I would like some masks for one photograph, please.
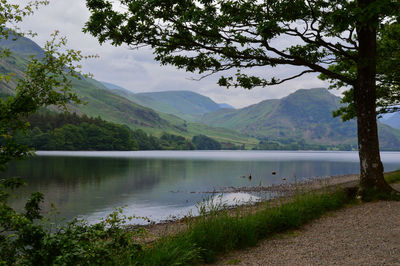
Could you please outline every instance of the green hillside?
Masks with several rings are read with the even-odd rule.
[[[91,117],[100,117],[108,121],[126,125],[132,129],[142,129],[146,132],[155,136],[160,137],[164,132],[181,136],[188,139],[198,135],[206,135],[217,140],[227,147],[240,146],[244,144],[246,148],[285,148],[289,149],[300,148],[318,149],[323,147],[310,145],[332,146],[346,149],[355,147],[357,142],[355,121],[343,122],[338,118],[332,118],[332,111],[337,109],[340,105],[340,99],[325,89],[300,90],[282,99],[268,100],[238,110],[221,108],[220,104],[215,103],[209,98],[190,91],[178,91],[143,93],[136,94],[115,85],[101,82],[88,78],[72,79],[73,89],[87,104],[83,105],[69,105],[70,110],[79,114],[85,114]],[[25,38],[20,38],[16,41],[2,40],[0,44],[14,52],[9,57],[0,61],[0,73],[14,73],[18,76],[22,75],[28,61],[27,57],[29,53],[40,56],[42,52],[35,43]],[[398,150],[400,146],[400,131],[380,123],[379,129],[380,139],[382,148]],[[15,83],[0,84],[0,97],[12,94]]]
[[[77,106],[73,105],[68,106],[70,110],[79,114],[84,114],[95,117],[99,116],[109,121],[121,124],[126,124],[132,128],[153,129],[161,130],[162,129],[168,130],[170,126],[168,122],[160,117],[157,112],[132,102],[123,97],[113,94],[109,90],[97,87],[94,80],[82,78],[81,80],[77,79],[72,79],[73,89],[86,104]],[[3,67],[1,72],[9,73],[9,72],[21,74],[25,67],[26,61],[24,58],[13,53],[11,58],[7,59],[7,61],[0,61],[0,66]],[[2,84],[0,90],[2,94],[9,94],[13,93],[12,87],[16,84],[9,83],[11,84]]]
[[[356,127],[356,121],[342,122],[340,118],[332,118],[332,111],[337,109],[340,105],[340,98],[335,96],[325,89],[311,89],[309,90],[299,90],[292,94],[279,100],[269,100],[238,110],[222,110],[204,115],[201,121],[211,126],[218,125],[225,128],[236,129],[242,133],[266,141],[276,141],[281,143],[293,141],[293,140],[306,142],[304,143],[326,145],[353,144],[357,144]],[[380,124],[379,128],[381,145],[385,149],[399,149],[400,145],[399,135],[399,131],[384,125]]]
[[[19,37],[11,33],[10,33],[8,39],[4,39],[6,38],[0,39],[0,47],[4,47],[23,57],[34,56],[38,58],[43,58],[44,54],[44,52],[42,48],[34,42],[28,38],[23,37]]]
[[[102,83],[93,79],[87,78],[80,79],[72,79],[73,89],[86,104],[82,105],[72,105],[68,106],[70,111],[79,114],[85,114],[91,117],[100,117],[108,121],[120,124],[124,124],[133,129],[141,129],[150,134],[157,136],[161,136],[164,132],[183,136],[187,138],[191,138],[201,133],[222,142],[231,143],[238,145],[244,144],[248,147],[255,146],[258,142],[257,140],[242,136],[236,131],[225,129],[215,129],[205,125],[199,124],[191,124],[176,116],[161,113],[137,103],[138,102],[149,105],[157,103],[151,98],[143,95],[138,95],[134,100],[129,97],[116,94],[114,90],[110,90]],[[15,41],[11,41],[1,42],[2,46],[11,50],[13,54],[5,60],[0,60],[0,69],[1,73],[16,73],[18,77],[22,74],[28,62],[27,57],[29,52],[21,54],[15,53],[18,51],[29,51],[36,55],[38,51],[36,44],[27,38],[22,37]],[[4,84],[0,84],[0,97],[14,93],[15,83]],[[165,104],[167,114],[169,106]],[[163,106],[158,101],[157,106]]]
[[[245,128],[250,124],[257,124],[257,122],[264,119],[268,119],[268,117],[279,102],[279,100],[267,100],[254,105],[249,106],[242,109],[237,110],[233,109],[221,109],[215,112],[204,115],[200,121],[211,126],[218,126],[232,129],[236,129],[241,130]]]
[[[123,90],[113,88],[115,89],[111,89],[113,93],[117,94],[128,99],[133,102],[139,103],[142,105],[162,113],[178,115],[178,116],[182,117],[182,114],[175,108],[167,104],[154,100],[151,98],[146,96],[133,93],[124,89]],[[184,119],[191,120],[192,118],[191,116],[187,116],[186,118],[184,115]],[[106,85],[109,89],[113,87]]]
[[[160,92],[138,93],[134,93],[124,88],[114,84],[106,82],[102,82],[105,87],[117,94],[129,99],[142,105],[163,113],[172,114],[180,117],[183,119],[191,121],[199,121],[202,115],[222,109],[235,109],[231,105],[224,103],[216,103],[208,97],[202,95],[191,91],[168,91]]]
[[[216,103],[208,97],[202,95],[191,91],[168,91],[160,92],[138,93],[134,93],[119,86],[106,82],[102,84],[114,93],[124,97],[132,101],[162,113],[172,114],[188,121],[194,122],[198,122],[204,114],[216,111],[225,108],[234,108],[229,105]]]
[[[154,100],[168,105],[173,107],[183,114],[189,114],[194,115],[207,113],[215,111],[220,109],[219,105],[207,97],[190,91],[166,91],[164,92],[159,92],[139,93],[138,96],[145,96]]]
[[[0,74],[2,74],[6,75],[11,72],[17,74],[15,75],[20,76],[24,73],[19,69],[24,69],[24,67],[28,62],[27,60],[14,54],[11,54],[10,56],[5,59],[0,59]],[[16,85],[14,81],[12,79],[9,83],[1,82],[0,83],[0,95],[9,95],[13,93]]]
[[[17,134],[16,137],[19,143],[29,146],[38,150],[95,150],[99,151],[112,150],[128,151],[131,150],[193,150],[197,149],[204,150],[239,149],[244,146],[222,143],[201,134],[195,136],[191,139],[176,135],[164,133],[158,138],[147,134],[142,130],[131,130],[126,126],[108,122],[99,118],[92,118],[84,115],[79,117],[77,114],[61,113],[55,113],[43,110],[27,118],[31,130],[26,134]]]
[[[130,91],[125,89],[125,88],[119,86],[108,82],[102,81],[100,81],[104,87],[111,90],[116,91],[120,90],[121,91],[130,92]]]

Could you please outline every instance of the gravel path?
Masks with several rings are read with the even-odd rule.
[[[284,234],[272,239],[262,241],[255,247],[230,253],[219,260],[215,265],[334,265],[400,265],[400,202],[375,202],[366,203],[346,208],[335,212],[305,226],[300,230]],[[396,184],[396,189],[400,191],[400,186]]]

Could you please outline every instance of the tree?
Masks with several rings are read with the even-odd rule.
[[[149,46],[154,48],[155,58],[163,64],[170,64],[205,76],[227,70],[238,70],[235,75],[228,77],[221,76],[218,83],[222,86],[238,86],[248,89],[258,86],[267,86],[279,84],[306,74],[315,72],[321,74],[321,78],[330,80],[332,87],[348,87],[344,100],[349,103],[348,108],[341,109],[337,114],[343,114],[345,119],[357,117],[360,166],[360,194],[372,190],[387,192],[393,190],[383,179],[383,167],[380,159],[376,117],[377,102],[386,108],[396,101],[395,91],[399,89],[399,78],[392,74],[399,73],[399,65],[390,65],[386,58],[379,58],[379,56],[391,55],[390,46],[395,46],[398,52],[398,43],[394,42],[389,32],[397,29],[400,21],[400,2],[388,0],[333,0],[229,0],[187,0],[175,1],[153,0],[120,0],[118,9],[109,0],[87,0],[87,5],[91,12],[91,16],[84,29],[99,39],[100,43],[110,40],[115,45],[127,44],[134,48]],[[280,79],[276,77],[269,79],[244,73],[243,69],[267,66],[274,67],[280,65],[296,65],[300,71],[295,75]],[[273,44],[276,38],[288,38],[292,44],[285,47],[279,47]],[[390,73],[378,72],[391,69]]]
[[[67,103],[72,102],[79,103],[80,101],[75,93],[71,92],[71,76],[80,77],[76,70],[75,61],[80,61],[83,57],[80,53],[69,49],[66,54],[59,52],[59,49],[67,43],[64,38],[58,38],[58,32],[55,32],[45,46],[44,58],[40,59],[32,58],[23,75],[18,77],[11,73],[3,77],[2,81],[7,83],[11,81],[15,82],[17,85],[15,89],[16,93],[14,96],[9,96],[5,99],[0,99],[0,141],[1,145],[0,152],[0,170],[3,170],[5,165],[11,160],[18,159],[25,159],[30,153],[27,147],[16,142],[14,137],[17,132],[25,132],[29,125],[24,118],[28,117],[34,113],[42,107],[54,105],[65,109]],[[4,38],[9,38],[9,32],[3,37]]]
[[[65,38],[60,37],[56,31],[44,47],[45,52],[42,58],[31,57],[24,73],[0,73],[0,85],[15,85],[15,95],[0,98],[0,173],[6,169],[7,163],[13,160],[21,160],[29,156],[31,152],[28,147],[17,142],[15,136],[27,130],[29,126],[25,119],[42,107],[54,105],[64,109],[68,102],[79,102],[78,97],[70,91],[71,85],[70,77],[80,77],[75,63],[83,59],[82,53],[72,50],[68,50],[64,53],[59,51],[66,43]],[[10,194],[10,190],[21,185],[22,181],[18,179],[10,178],[0,180],[0,264],[14,264],[17,257],[24,257],[34,261],[36,257],[31,255],[42,246],[42,241],[46,234],[45,228],[33,222],[41,217],[39,205],[43,198],[41,193],[34,193],[27,202],[25,206],[25,213],[19,213],[9,206],[7,200]],[[7,0],[0,0],[0,38],[13,39],[21,35],[16,27],[6,28],[21,22],[25,16],[33,14],[34,10],[40,6],[47,4],[47,1],[33,1],[23,7],[13,4],[9,4]],[[12,53],[5,49],[0,49],[0,61],[6,60]]]
[[[221,144],[217,141],[207,136],[203,135],[197,135],[192,138],[192,141],[198,150],[221,150]]]
[[[10,190],[22,184],[19,180],[12,178],[0,179],[0,265],[52,265],[56,264],[69,265],[83,264],[94,265],[103,264],[112,265],[130,261],[137,257],[142,248],[135,240],[137,232],[127,232],[123,226],[128,218],[120,215],[121,209],[110,214],[101,222],[91,225],[82,220],[74,220],[64,225],[53,225],[41,219],[40,206],[43,196],[40,192],[33,193],[26,203],[24,212],[18,212],[8,205],[7,201],[10,195]],[[25,73],[1,73],[0,78],[0,86],[7,85],[12,88],[16,85],[15,94],[6,98],[2,94],[0,100],[0,174],[6,167],[8,161],[26,158],[30,153],[29,149],[16,141],[15,136],[25,131],[29,126],[25,119],[42,107],[54,105],[64,110],[69,102],[79,102],[77,96],[71,92],[71,77],[81,78],[75,63],[84,58],[81,53],[73,50],[60,51],[66,42],[64,38],[59,39],[56,32],[44,47],[45,53],[40,59],[31,57]],[[32,14],[35,9],[48,1],[33,1],[24,7],[13,4],[9,4],[7,0],[0,0],[0,38],[15,38],[19,36],[16,30],[4,28],[12,23],[18,23],[26,16]],[[0,63],[10,55],[10,51],[0,49]]]
[[[24,74],[10,73],[0,75],[0,82],[5,83],[16,84],[15,89],[15,95],[0,99],[0,171],[5,169],[6,164],[12,160],[19,159],[23,159],[30,155],[28,147],[18,144],[15,140],[14,136],[19,132],[25,132],[29,126],[25,118],[30,116],[41,108],[52,105],[57,106],[61,109],[66,109],[66,104],[70,102],[80,103],[80,101],[76,94],[71,91],[71,77],[81,78],[76,63],[85,58],[80,51],[68,50],[64,53],[60,51],[66,44],[66,39],[59,36],[59,32],[57,31],[51,35],[51,39],[47,42],[44,48],[44,54],[42,58],[37,58],[31,57]],[[21,22],[23,17],[33,14],[34,9],[49,2],[45,1],[34,1],[22,8],[18,5],[8,4],[6,0],[0,1],[0,38],[13,39],[23,35],[17,28],[12,29],[6,28],[7,24]],[[12,54],[8,49],[1,49],[0,60],[3,60]]]

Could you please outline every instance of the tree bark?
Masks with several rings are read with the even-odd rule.
[[[369,190],[388,192],[392,190],[385,180],[383,174],[384,171],[380,156],[376,115],[376,58],[377,54],[376,29],[375,22],[378,20],[373,18],[360,22],[357,29],[359,44],[358,78],[357,83],[354,87],[354,98],[357,116],[358,143],[360,163],[360,195]],[[358,0],[359,7],[364,8],[375,0]]]

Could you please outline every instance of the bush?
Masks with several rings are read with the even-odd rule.
[[[127,231],[122,227],[127,218],[121,215],[122,210],[115,211],[98,224],[90,225],[82,220],[74,220],[62,226],[50,227],[40,214],[40,209],[39,205],[43,198],[42,193],[34,193],[26,204],[24,213],[19,213],[7,205],[8,194],[5,189],[15,188],[22,184],[19,180],[13,179],[3,180],[0,184],[1,199],[0,206],[0,264],[11,265],[15,264],[20,265],[90,265],[95,264],[120,265],[136,259],[142,247],[132,239],[141,231]]]

